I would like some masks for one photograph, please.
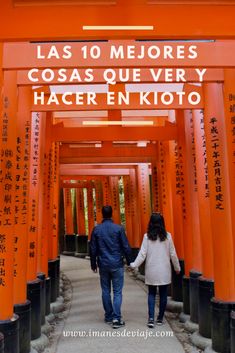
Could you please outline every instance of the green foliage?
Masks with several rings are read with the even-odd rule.
[[[74,232],[76,235],[78,231],[77,226],[77,218],[76,201],[76,190],[77,189],[73,188],[71,190],[71,196],[72,206],[73,222]]]
[[[125,227],[126,222],[125,219],[125,201],[124,188],[123,177],[120,177],[119,182],[119,194],[120,208],[120,212],[121,224]]]
[[[85,221],[85,226],[86,234],[88,234],[88,207],[87,192],[87,188],[83,188],[84,200],[84,205]]]

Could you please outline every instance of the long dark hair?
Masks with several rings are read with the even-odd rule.
[[[159,237],[160,241],[164,241],[167,237],[167,233],[165,228],[165,224],[164,217],[159,213],[155,213],[155,212],[151,214],[150,220],[148,226],[147,235],[149,239],[154,241],[158,239]]]

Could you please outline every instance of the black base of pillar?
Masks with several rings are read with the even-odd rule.
[[[199,279],[199,286],[198,291],[199,289],[198,306],[198,313],[199,331],[200,335],[207,338],[211,338],[211,300],[214,295],[214,281],[201,277]]]
[[[183,276],[182,286],[183,292],[183,312],[188,315],[190,314],[190,299],[189,282],[189,277],[185,276]]]
[[[4,353],[4,336],[1,332],[0,335],[0,353]]]
[[[30,300],[31,304],[31,340],[35,340],[41,336],[41,298],[42,282],[39,278],[34,281],[30,282],[27,283],[27,298]]]
[[[76,245],[76,249],[75,256],[78,257],[85,258],[88,254],[88,237],[85,235],[76,235],[76,241],[75,239]]]
[[[191,270],[190,273],[190,280],[189,278],[190,284],[189,283],[190,293],[190,320],[194,323],[198,323],[198,308],[199,288],[198,290],[199,284],[199,278],[202,274],[199,272],[195,270]]]
[[[65,246],[65,250],[63,252],[64,256],[65,255],[73,256],[75,254],[76,250],[76,235],[74,234],[65,234],[64,239]]]
[[[46,296],[45,311],[45,315],[49,315],[51,311],[50,309],[51,297],[51,281],[50,277],[47,277],[45,281],[46,283]]]
[[[37,277],[42,281],[41,296],[41,325],[44,325],[45,323],[45,315],[46,307],[45,309],[46,303],[46,286],[45,279],[46,277],[44,273],[38,273]]]
[[[172,299],[177,302],[182,302],[183,300],[183,289],[182,284],[184,273],[184,260],[179,260],[181,269],[181,271],[179,275],[178,276],[172,267],[172,280],[171,291]]]
[[[7,353],[19,353],[19,319],[18,315],[14,314],[11,320],[4,320],[0,321],[0,331],[4,336],[4,352]]]
[[[231,347],[231,353],[235,353],[235,311],[232,311],[231,313],[230,330]]]
[[[235,309],[235,302],[225,302],[219,301],[214,298],[211,300],[212,312],[212,330],[211,334],[212,342],[212,349],[217,352],[230,353],[230,315],[232,310]]]
[[[56,262],[57,260],[57,278],[56,282],[57,288],[57,297],[59,297],[60,293],[60,257],[57,257]]]
[[[14,307],[14,313],[18,315],[19,319],[19,352],[22,353],[29,353],[30,351],[31,331],[31,302],[27,299],[26,302],[21,304],[15,304]]]
[[[49,260],[48,263],[48,273],[51,280],[51,303],[56,301],[57,297],[57,275],[58,271],[57,269],[58,263],[57,259],[53,260]]]

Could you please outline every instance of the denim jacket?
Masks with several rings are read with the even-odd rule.
[[[91,235],[90,248],[90,253],[91,267],[94,271],[97,267],[104,268],[110,268],[114,269],[119,268],[123,266],[123,257],[125,257],[128,265],[130,264],[131,260],[131,250],[123,227],[113,222],[112,219],[104,219],[101,224],[97,225],[93,230]]]

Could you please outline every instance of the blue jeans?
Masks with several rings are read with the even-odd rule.
[[[158,285],[159,291],[159,295],[160,299],[159,304],[159,313],[157,319],[158,319],[162,320],[164,315],[167,303],[167,291],[168,285],[160,285],[159,287]],[[157,286],[148,285],[148,306],[149,318],[154,319],[155,313],[155,303]]]
[[[120,320],[121,318],[122,291],[124,282],[124,267],[115,269],[101,268],[99,269],[100,277],[100,282],[102,290],[102,300],[105,313],[105,321]],[[111,297],[111,283],[113,290],[113,304]]]

